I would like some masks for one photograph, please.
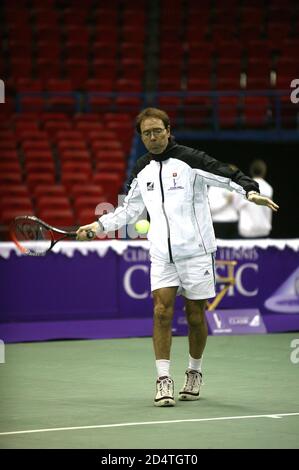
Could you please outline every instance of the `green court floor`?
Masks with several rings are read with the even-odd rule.
[[[194,402],[178,402],[174,408],[157,408],[152,405],[155,392],[155,371],[151,338],[85,341],[62,341],[6,345],[6,363],[0,365],[0,448],[53,448],[144,449],[259,448],[299,448],[299,364],[291,361],[291,341],[299,337],[299,333],[271,335],[222,337],[209,337],[203,363],[204,383],[201,400]],[[174,337],[173,342],[171,371],[176,384],[176,395],[183,382],[188,352],[186,337]]]

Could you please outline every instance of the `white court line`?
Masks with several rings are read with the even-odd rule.
[[[195,422],[219,421],[230,420],[244,419],[265,418],[279,418],[287,416],[299,416],[299,411],[294,413],[280,413],[259,415],[239,416],[231,416],[210,418],[188,419],[177,420],[159,421],[137,422],[121,423],[101,425],[82,426],[72,427],[50,428],[39,429],[7,432],[1,432],[0,436],[21,434],[38,433],[44,432],[67,431],[80,430],[91,429],[108,428],[119,427],[138,426],[147,425],[170,424],[174,423]]]

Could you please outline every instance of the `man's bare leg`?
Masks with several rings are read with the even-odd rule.
[[[163,288],[153,291],[154,311],[153,343],[156,360],[163,359],[170,359],[170,353],[172,337],[172,323],[177,287],[166,287],[168,288]]]
[[[174,393],[174,383],[170,375],[170,354],[172,338],[172,324],[175,300],[177,289],[177,287],[171,287],[167,288],[163,288],[153,291],[154,307],[154,318],[153,341],[154,348],[156,359],[157,374],[158,378],[156,384],[156,394],[154,402],[155,406],[163,407],[174,406],[175,404]]]
[[[191,401],[198,400],[200,397],[200,390],[202,382],[201,365],[202,357],[205,347],[207,339],[208,331],[205,315],[206,300],[195,300],[185,299],[186,312],[189,329],[189,362],[188,367],[185,373],[185,383],[179,393],[179,400],[184,401]]]
[[[189,328],[189,333],[188,337],[189,341],[189,352],[191,357],[195,359],[199,359],[202,357],[206,344],[208,333],[208,329],[205,314],[206,300],[195,300],[185,299],[185,304],[187,320]]]

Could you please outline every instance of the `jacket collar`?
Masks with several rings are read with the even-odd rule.
[[[172,137],[169,140],[169,142],[166,148],[163,152],[159,154],[155,154],[149,153],[149,156],[151,160],[154,160],[158,162],[167,160],[167,159],[171,157],[171,150],[175,148],[178,145]]]

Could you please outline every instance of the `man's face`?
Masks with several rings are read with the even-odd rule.
[[[144,144],[148,151],[154,154],[159,154],[163,152],[166,148],[168,144],[168,140],[170,136],[170,129],[169,127],[166,129],[162,120],[157,118],[147,118],[142,121],[140,126],[141,132],[141,137]]]

